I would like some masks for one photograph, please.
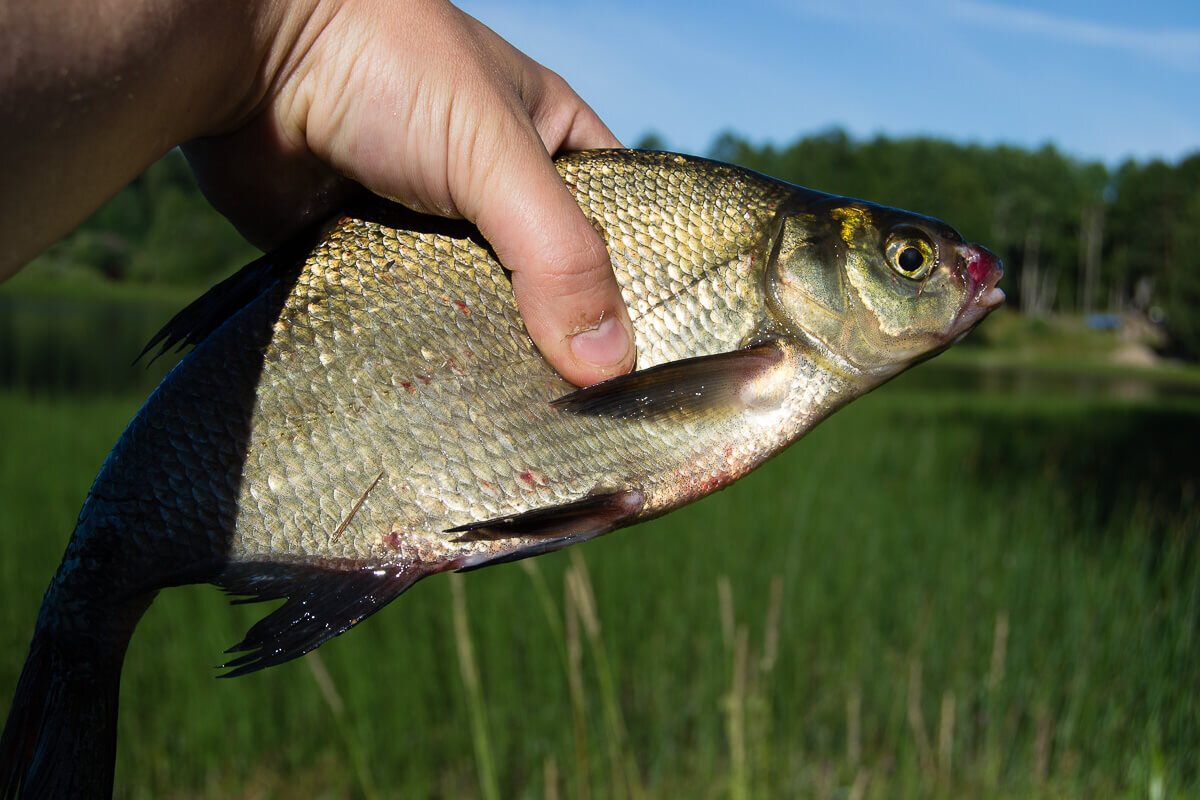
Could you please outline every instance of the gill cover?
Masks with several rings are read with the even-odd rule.
[[[768,302],[777,318],[799,337],[856,372],[884,378],[941,350],[958,335],[963,309],[974,300],[964,273],[961,236],[936,220],[885,207],[839,198],[820,199],[784,211],[765,276]]]

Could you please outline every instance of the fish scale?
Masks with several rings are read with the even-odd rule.
[[[695,437],[679,441],[674,425],[656,433],[642,428],[614,441],[613,425],[603,420],[565,417],[542,405],[527,419],[527,385],[546,385],[545,402],[571,389],[547,367],[525,337],[506,281],[492,268],[483,248],[430,236],[413,237],[355,219],[327,235],[327,242],[314,254],[280,319],[266,356],[255,418],[268,433],[276,428],[269,409],[278,404],[274,396],[307,389],[295,402],[302,408],[344,402],[350,374],[356,375],[351,393],[358,398],[366,376],[351,357],[323,362],[323,380],[297,381],[294,369],[275,371],[276,354],[311,347],[321,354],[339,347],[327,334],[350,327],[364,331],[380,318],[404,319],[423,333],[414,341],[373,339],[382,363],[411,378],[413,394],[396,397],[409,428],[409,449],[397,448],[376,465],[385,473],[433,483],[452,482],[451,491],[398,493],[365,500],[335,544],[322,541],[339,523],[339,517],[318,504],[309,517],[294,520],[295,537],[277,536],[266,549],[254,544],[258,532],[272,529],[278,514],[271,505],[257,509],[244,499],[233,551],[251,554],[281,550],[295,554],[359,558],[368,554],[363,544],[397,528],[434,541],[400,543],[399,550],[428,552],[443,545],[447,559],[455,555],[439,532],[467,518],[491,518],[579,498],[606,478],[613,484],[650,481],[652,475],[674,468],[662,456],[664,451],[696,455]],[[451,328],[456,348],[477,346],[493,357],[478,363],[479,373],[490,375],[490,385],[471,387],[471,395],[487,401],[493,425],[525,438],[525,457],[503,477],[467,456],[460,443],[461,431],[471,429],[456,395],[446,396],[445,359],[433,349]],[[689,287],[712,278],[718,259],[736,260],[735,251],[707,251],[712,263],[694,266],[686,283],[662,271],[643,274],[666,276],[660,291],[668,302],[630,304],[635,327],[643,317],[670,322],[682,316],[690,325],[675,325],[673,357],[691,357],[736,346],[737,342],[715,338],[688,312]],[[334,486],[364,481],[363,470],[355,469],[354,433],[370,442],[380,441],[368,420],[396,416],[393,407],[365,413],[366,425],[310,428],[321,473]],[[337,300],[338,287],[371,294],[378,283],[354,278],[355,264],[344,255],[365,237],[377,242],[396,279],[397,296],[389,302],[344,303]],[[488,335],[499,318],[513,348],[493,348],[477,321],[440,296],[436,303],[404,286],[406,275],[427,275],[411,258],[429,248],[438,254],[436,283],[422,281],[429,293],[445,292],[467,305],[488,309]],[[280,477],[269,496],[277,504],[290,489],[297,497],[323,496],[323,487],[312,485],[301,464]],[[248,449],[246,476],[278,476],[278,454],[258,447],[257,429]],[[338,322],[299,312],[312,307],[310,294],[331,298],[317,307],[340,309],[348,318]],[[762,316],[742,314],[735,335],[740,339],[760,324]],[[675,236],[669,218],[651,229],[659,237]],[[500,501],[480,483],[485,480],[501,491]],[[320,278],[326,263],[338,264],[332,275]],[[520,347],[525,358],[514,362],[509,354]],[[394,554],[376,550],[368,555],[383,559]],[[537,463],[537,478],[521,479]],[[651,475],[630,474],[630,463]],[[457,393],[463,381],[450,379]]]
[[[249,599],[284,600],[235,645],[229,676],[294,659],[349,628],[428,575],[450,569],[467,570],[548,552],[669,511],[723,487],[762,463],[844,404],[962,336],[1001,301],[999,261],[935,219],[802,189],[729,165],[667,153],[591,150],[555,162],[584,213],[603,236],[634,327],[637,371],[591,387],[573,388],[541,357],[522,325],[508,276],[472,226],[413,214],[391,204],[369,203],[239,272],[177,315],[152,343],[195,345],[135,416],[99,472],[45,600],[0,745],[0,796],[107,796],[111,791],[117,691],[124,652],[138,619],[158,590],[181,583],[210,582]]]

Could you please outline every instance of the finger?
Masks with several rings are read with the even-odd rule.
[[[598,148],[618,148],[622,145],[596,113],[571,87],[560,75],[542,65],[514,47],[481,22],[467,14],[462,14],[462,18],[485,48],[492,50],[501,66],[499,71],[507,76],[546,146],[546,150],[552,155],[564,150],[580,150]]]
[[[632,327],[603,243],[576,203],[532,128],[523,133],[500,140],[508,143],[489,163],[493,166],[483,182],[477,184],[490,202],[466,209],[503,263],[511,271],[517,303],[530,336],[551,365],[567,380],[583,386],[629,371],[634,362]]]
[[[577,115],[563,140],[555,152],[562,150],[570,151],[597,148],[619,148],[624,147],[620,141],[590,108],[586,108],[586,112]]]
[[[592,108],[578,96],[561,77],[549,70],[539,67],[543,74],[542,89],[536,98],[529,98],[533,121],[549,152],[553,154],[562,151],[580,150],[596,148],[618,148],[622,145]]]

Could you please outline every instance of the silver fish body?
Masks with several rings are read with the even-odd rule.
[[[115,735],[115,682],[129,635],[156,590],[183,582],[212,582],[240,595],[289,600],[250,631],[231,666],[235,675],[296,657],[343,631],[431,572],[474,568],[547,552],[671,510],[724,486],[753,469],[844,404],[959,338],[1002,300],[997,259],[933,219],[806,190],[727,165],[664,153],[592,150],[559,159],[560,173],[605,240],[636,331],[636,372],[580,390],[558,377],[533,346],[517,312],[508,277],[473,228],[382,205],[345,216],[311,239],[256,262],[185,310],[159,335],[166,345],[196,343],[129,425],[94,482],[61,568],[47,593],[18,695],[56,687],[98,731],[103,748]],[[0,790],[111,792],[111,762],[58,780],[45,768],[52,758],[112,759],[76,736],[47,737],[66,711],[15,702],[0,747]],[[111,700],[88,704],[77,699],[85,691]]]

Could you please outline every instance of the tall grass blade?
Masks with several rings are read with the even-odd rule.
[[[584,559],[578,550],[572,550],[570,554],[572,565],[565,577],[573,593],[578,615],[588,639],[601,690],[602,700],[609,733],[608,746],[614,778],[614,792],[619,791],[625,796],[640,800],[643,793],[635,762],[627,747],[627,733],[617,697],[616,683],[601,633],[601,627],[596,608],[595,597]]]
[[[552,756],[545,759],[543,769],[544,800],[559,800],[559,794],[558,783],[559,785],[557,762]]]
[[[452,612],[456,646],[462,680],[467,696],[472,728],[472,736],[476,758],[477,771],[481,794],[487,800],[499,800],[500,795],[488,731],[487,712],[470,634],[462,575],[453,572],[450,576],[452,600]]]
[[[580,633],[580,624],[574,592],[571,587],[569,570],[564,576],[564,617],[566,648],[568,659],[567,676],[571,700],[577,776],[577,796],[582,800],[589,800],[591,792],[591,775],[587,731],[586,702],[582,665],[582,641]]]
[[[861,729],[862,697],[861,686],[857,682],[850,687],[846,703],[846,726],[847,730],[846,743],[846,755],[847,763],[852,767],[858,767],[862,759],[862,733]]]
[[[921,707],[922,685],[922,665],[919,659],[914,658],[910,663],[908,700],[907,705],[907,718],[912,735],[921,771],[926,777],[935,776],[935,767],[931,744],[925,725]]]
[[[726,697],[727,729],[730,750],[729,795],[732,800],[747,800],[750,796],[749,777],[747,773],[746,742],[746,717],[748,650],[748,633],[745,626],[738,626],[735,635],[735,644],[731,653],[732,668],[730,689]]]
[[[332,713],[345,749],[353,764],[359,793],[367,800],[377,800],[381,797],[372,776],[365,749],[356,729],[347,718],[344,703],[333,682],[332,678],[317,651],[313,650],[303,659],[308,666],[322,696]]]
[[[986,683],[987,697],[987,708],[984,763],[984,783],[990,790],[999,786],[1004,756],[1003,732],[1001,722],[1004,710],[1001,689],[1005,674],[1009,633],[1009,615],[1007,610],[1002,610],[997,613],[994,625],[992,651]]]
[[[948,689],[943,695],[940,713],[938,733],[938,767],[940,775],[948,786],[951,781],[953,765],[953,751],[955,720],[955,694]]]
[[[859,769],[849,791],[846,796],[846,800],[863,800],[870,783],[871,775],[870,771],[865,769]]]
[[[763,652],[759,667],[765,675],[773,671],[778,656],[780,621],[782,612],[783,590],[783,578],[780,574],[772,578],[769,603],[764,626],[764,635]]]

